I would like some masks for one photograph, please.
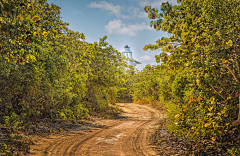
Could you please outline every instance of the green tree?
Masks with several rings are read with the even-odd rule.
[[[122,58],[121,53],[116,50],[106,42],[107,35],[100,39],[99,42],[90,43],[86,42],[84,34],[72,31],[66,26],[70,25],[60,20],[60,7],[53,4],[50,5],[43,0],[20,0],[16,1],[8,0],[2,0],[0,3],[0,35],[2,38],[0,46],[0,79],[0,95],[0,128],[6,129],[13,132],[24,127],[23,125],[29,125],[29,123],[37,122],[42,119],[47,118],[53,120],[67,120],[76,121],[83,118],[88,118],[89,114],[110,117],[117,114],[117,110],[110,107],[108,103],[116,103],[117,93],[124,74],[124,68],[127,62]],[[16,146],[17,142],[11,141],[6,144],[0,142],[0,149],[4,152],[18,150]]]
[[[239,48],[239,10],[240,2],[235,0],[225,1],[210,1],[202,0],[196,1],[182,0],[180,5],[173,6],[168,3],[163,3],[160,12],[156,8],[145,7],[145,11],[148,12],[149,18],[154,20],[149,23],[158,31],[160,30],[168,32],[171,36],[162,38],[157,41],[155,45],[145,45],[144,50],[150,49],[155,50],[161,48],[163,52],[155,58],[160,58],[166,69],[181,70],[187,70],[192,73],[187,75],[188,87],[190,92],[186,91],[182,92],[184,101],[180,102],[183,107],[181,113],[176,115],[176,122],[181,130],[175,131],[186,135],[191,140],[198,140],[209,139],[213,141],[224,142],[228,142],[229,133],[232,135],[229,137],[234,139],[234,126],[238,126],[240,122],[239,111],[239,60],[238,56]],[[172,88],[180,90],[176,88],[179,84],[176,78],[177,85]],[[183,90],[186,86],[181,86]],[[232,126],[228,126],[231,122]]]

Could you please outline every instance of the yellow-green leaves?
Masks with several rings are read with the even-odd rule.
[[[181,34],[181,38],[184,43],[186,43],[187,39],[187,36],[188,32],[182,32]]]
[[[105,111],[108,113],[114,114],[108,105],[110,103],[115,103],[120,86],[127,87],[121,84],[126,82],[124,70],[126,63],[121,56],[121,53],[116,50],[106,42],[107,36],[102,37],[99,42],[91,43],[84,41],[85,37],[83,33],[73,32],[66,27],[68,24],[61,21],[59,17],[59,6],[53,5],[45,4],[46,0],[12,0],[2,0],[0,3],[0,9],[5,9],[0,11],[2,14],[0,18],[0,34],[1,38],[0,45],[1,57],[0,66],[1,70],[0,75],[1,79],[0,84],[0,93],[1,97],[0,102],[0,119],[8,118],[11,114],[15,112],[20,116],[11,116],[14,122],[10,123],[7,128],[12,129],[12,127],[17,128],[15,121],[18,123],[35,121],[46,117],[55,120],[70,120],[75,122],[83,118],[88,118],[88,114],[89,110],[99,112]],[[17,148],[11,147],[11,152],[18,153],[12,150]],[[1,154],[6,155],[3,150]],[[45,21],[41,21],[41,16]],[[4,120],[2,120],[0,126]]]
[[[41,34],[45,37],[48,35],[48,32],[45,31]]]
[[[159,63],[160,61],[160,56],[159,55],[155,55],[156,62]]]
[[[153,25],[153,21],[150,22],[150,27],[154,26]]]
[[[227,45],[231,47],[233,44],[232,40],[228,40],[230,41],[226,42],[226,46]]]
[[[40,25],[37,23],[41,20],[38,14],[42,11],[44,3],[40,4],[37,4],[40,2],[36,1],[9,1],[5,0],[2,4],[2,8],[4,13],[0,18],[1,26],[1,32],[3,36],[5,39],[1,44],[0,50],[1,48],[2,53],[11,53],[8,55],[9,59],[6,59],[11,63],[18,63],[22,65],[29,63],[35,59],[30,60],[25,57],[32,54],[30,54],[29,45],[35,42],[39,39],[41,39],[39,32]],[[9,46],[6,45],[11,45]]]
[[[148,12],[151,8],[152,7],[146,6],[144,9],[145,12]]]
[[[148,46],[146,44],[143,49],[145,52],[148,48]]]
[[[32,17],[31,21],[34,23],[35,23],[40,20],[40,17],[37,15],[36,15]]]
[[[177,0],[177,3],[181,3],[182,0]]]
[[[171,99],[170,102],[178,102],[186,106],[181,116],[172,122],[178,121],[179,129],[174,129],[179,134],[183,134],[187,135],[188,139],[199,139],[203,138],[214,141],[220,141],[216,139],[223,137],[225,132],[234,133],[229,131],[229,127],[220,127],[220,124],[228,123],[238,118],[239,101],[238,97],[232,95],[239,91],[239,63],[240,59],[238,53],[240,52],[239,39],[239,11],[240,1],[236,1],[232,0],[228,1],[202,0],[196,1],[186,0],[182,0],[180,6],[171,7],[168,3],[163,3],[161,7],[162,14],[161,30],[170,33],[168,39],[164,38],[156,41],[156,45],[164,52],[170,53],[175,58],[174,61],[168,56],[164,56],[160,54],[161,61],[161,66],[173,75],[173,81],[177,80],[174,72],[176,72],[176,65],[182,70],[190,70],[195,71],[187,79],[191,81],[189,85],[190,92],[185,91],[181,94],[182,100]],[[205,100],[198,100],[194,102],[188,103],[189,97],[201,97]],[[179,86],[180,82],[173,86],[170,94]],[[143,50],[152,49],[153,45],[146,45]],[[223,115],[218,117],[217,113],[223,111],[223,109],[227,112]],[[189,127],[183,131],[179,130],[183,127]],[[232,114],[232,109],[237,112]],[[202,132],[197,134],[193,131]],[[170,13],[173,8],[174,13]],[[154,21],[149,25],[154,25]],[[155,60],[158,61],[157,55]],[[177,38],[175,41],[173,36]],[[160,95],[164,95],[161,91]]]

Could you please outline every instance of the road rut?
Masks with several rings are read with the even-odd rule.
[[[157,155],[153,148],[150,147],[149,143],[149,139],[148,135],[157,123],[163,116],[160,111],[150,107],[146,105],[142,105],[129,103],[118,103],[117,105],[122,109],[124,113],[117,119],[108,119],[99,121],[100,127],[94,127],[88,130],[76,130],[71,132],[67,135],[63,135],[53,136],[48,139],[43,140],[38,143],[31,148],[38,152],[30,155],[59,156],[153,156]]]

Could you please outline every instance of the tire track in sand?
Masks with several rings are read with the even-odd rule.
[[[107,125],[101,128],[93,129],[89,132],[78,131],[77,130],[78,134],[74,133],[70,133],[68,136],[60,137],[54,142],[45,148],[43,155],[48,156],[106,156],[145,156],[157,155],[152,148],[148,146],[148,131],[151,126],[155,126],[161,117],[160,112],[150,107],[145,105],[131,104],[122,103],[118,105],[124,110],[123,116],[125,120],[104,120],[103,124]]]
[[[150,111],[152,120],[149,120],[140,125],[133,133],[133,135],[131,135],[123,141],[123,146],[124,150],[127,154],[128,155],[134,155],[143,156],[148,155],[146,156],[156,155],[156,154],[151,148],[147,146],[147,132],[150,125],[156,125],[160,118],[160,114],[158,111],[154,110],[151,109]]]
[[[125,114],[129,116],[129,120],[126,121],[119,125],[108,130],[98,134],[97,136],[93,137],[85,142],[83,146],[79,146],[78,148],[72,156],[83,155],[81,156],[98,155],[107,155],[111,156],[120,155],[122,156],[127,155],[156,155],[156,153],[152,151],[151,147],[147,147],[147,135],[148,127],[157,123],[160,116],[159,112],[149,107],[140,105],[132,104],[132,106],[127,106],[126,105],[127,109],[134,110],[134,108],[138,108],[137,112],[131,111],[133,115]],[[126,136],[117,140],[116,136],[123,134]],[[99,139],[102,140],[98,146],[94,144],[98,144]],[[113,143],[111,143],[112,140],[116,141]],[[127,129],[125,126],[129,124]],[[132,115],[134,118],[130,118]],[[130,124],[134,122],[134,124]]]
[[[73,146],[71,151],[70,152],[70,156],[75,156],[76,152],[79,147],[81,147],[82,144],[87,142],[87,141],[91,139],[97,135],[105,130],[109,129],[109,128],[117,126],[121,124],[121,123],[118,122],[118,123],[112,125],[107,127],[108,128],[106,128],[95,133],[89,137],[77,143]]]
[[[116,123],[116,121],[115,121],[109,126],[105,126],[100,130],[95,130],[96,132],[91,133],[85,136],[82,134],[73,134],[72,136],[68,136],[63,139],[60,140],[46,148],[44,154],[45,152],[45,156],[55,156],[53,155],[59,156],[63,155],[61,156],[73,155],[74,149],[75,151],[76,146],[79,146],[86,141],[90,139],[102,131],[106,130],[107,129],[117,125],[121,123]]]

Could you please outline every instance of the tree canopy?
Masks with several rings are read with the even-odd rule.
[[[77,121],[89,117],[89,114],[109,118],[119,113],[119,111],[109,106],[110,103],[114,104],[117,99],[117,93],[124,77],[126,62],[119,52],[107,43],[107,35],[99,39],[99,42],[89,43],[85,41],[85,37],[83,33],[75,32],[68,28],[69,24],[62,21],[60,17],[60,7],[53,4],[49,4],[44,0],[2,0],[0,3],[0,34],[1,38],[0,45],[0,75],[1,79],[0,84],[0,128],[13,133],[19,130],[28,129],[30,125],[44,119],[49,119],[53,121]],[[20,140],[10,134],[4,137],[5,142],[0,142],[0,156],[2,153],[11,154],[22,149],[16,146],[24,140]],[[2,132],[0,129],[0,135],[2,136]]]
[[[231,0],[227,1],[223,0],[218,1],[212,0],[199,0],[195,1],[187,0],[178,0],[179,4],[174,6],[168,3],[162,3],[160,10],[147,6],[143,9],[148,13],[148,18],[152,20],[149,25],[158,31],[164,31],[168,33],[170,37],[163,37],[154,44],[145,45],[143,49],[146,50],[150,49],[153,50],[161,49],[161,53],[155,56],[157,63],[162,63],[159,66],[161,72],[155,72],[149,77],[153,77],[156,73],[158,78],[154,81],[158,87],[163,86],[164,91],[157,91],[161,101],[164,102],[168,108],[169,114],[169,118],[172,122],[170,129],[179,135],[188,138],[189,141],[194,141],[199,143],[203,140],[211,144],[207,145],[201,145],[203,149],[199,148],[197,151],[205,152],[210,149],[222,151],[223,145],[225,145],[233,140],[237,142],[239,133],[240,115],[240,96],[239,83],[240,73],[239,60],[240,28],[239,24],[240,2],[237,0]],[[236,144],[228,148],[228,152],[234,152],[237,148]],[[143,78],[139,72],[139,82],[150,84]],[[147,69],[151,67],[146,67],[144,71],[149,73]],[[136,87],[140,85],[136,83]],[[136,92],[140,96],[141,94]],[[148,97],[143,95],[142,97]]]

